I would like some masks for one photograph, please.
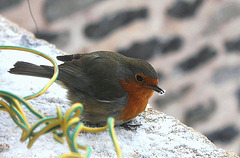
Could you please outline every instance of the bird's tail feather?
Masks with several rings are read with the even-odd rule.
[[[24,75],[40,77],[51,78],[53,74],[53,71],[51,67],[45,66],[40,66],[30,63],[21,61],[17,61],[19,62],[15,63],[14,68],[12,68],[7,72],[14,74]]]

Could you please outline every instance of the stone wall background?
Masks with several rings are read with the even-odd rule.
[[[39,30],[37,34],[33,20],[29,12],[26,0],[0,0],[0,14],[15,22],[22,27],[35,33],[38,38],[44,39],[54,44],[60,49],[70,54],[79,52],[82,53],[99,50],[106,50],[115,51],[128,56],[141,58],[147,60],[156,68],[159,73],[161,87],[167,90],[166,96],[154,95],[150,102],[152,106],[169,115],[171,115],[204,134],[212,141],[220,147],[234,151],[240,154],[240,73],[240,1],[236,0],[176,0],[154,1],[141,1],[137,0],[127,1],[71,0],[48,0],[36,1],[30,0],[31,8]]]

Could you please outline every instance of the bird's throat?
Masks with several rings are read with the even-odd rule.
[[[121,114],[118,118],[118,120],[121,120],[125,122],[134,118],[140,113],[144,111],[147,105],[149,99],[152,95],[154,91],[150,89],[137,85],[134,81],[127,82],[123,81],[120,81],[120,82],[124,89],[128,94],[128,102],[125,108],[121,109]]]

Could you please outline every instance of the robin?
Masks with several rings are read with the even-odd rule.
[[[92,53],[57,56],[57,59],[64,62],[63,64],[59,65],[59,75],[57,79],[68,91],[68,98],[72,103],[81,102],[84,106],[84,110],[82,114],[83,118],[83,121],[93,124],[99,124],[97,125],[105,124],[108,117],[114,117],[116,124],[121,124],[129,121],[145,110],[147,104],[154,91],[158,92],[159,94],[163,94],[164,90],[158,87],[158,79],[157,74],[153,67],[148,63],[140,59],[130,58],[117,53],[105,51],[92,52]],[[20,61],[19,60],[9,72],[13,74],[27,75],[40,77],[51,78],[53,74],[53,67],[42,65],[39,66],[34,64]]]

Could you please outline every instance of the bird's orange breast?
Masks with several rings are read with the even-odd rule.
[[[126,92],[128,92],[128,102],[125,108],[123,109],[121,109],[121,114],[118,118],[118,120],[121,120],[125,122],[134,118],[140,113],[144,111],[147,105],[149,99],[152,95],[154,91],[146,87],[140,86],[133,80],[128,82],[121,80],[120,82]],[[154,83],[158,83],[158,79],[154,79]]]

